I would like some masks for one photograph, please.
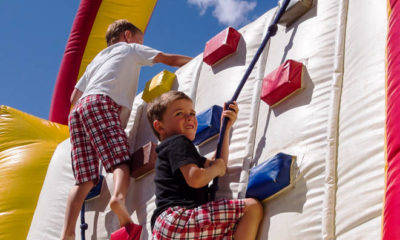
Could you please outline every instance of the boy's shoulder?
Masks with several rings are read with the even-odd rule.
[[[157,146],[156,151],[159,152],[165,149],[169,149],[176,150],[181,149],[188,146],[188,145],[192,145],[192,142],[187,138],[183,135],[179,134],[177,135],[171,136],[167,138],[160,142],[161,143]]]
[[[177,134],[179,135],[174,135],[167,138],[162,141],[161,141],[160,145],[164,145],[169,144],[167,145],[177,142],[190,142],[190,140],[183,135],[181,134]]]

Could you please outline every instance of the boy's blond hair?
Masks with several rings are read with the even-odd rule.
[[[107,46],[109,46],[119,41],[120,39],[120,34],[126,31],[127,30],[131,31],[132,34],[141,33],[142,33],[142,31],[134,25],[127,20],[125,19],[120,19],[118,20],[117,20],[111,24],[109,26],[106,33],[106,38]]]
[[[160,121],[164,120],[162,118],[167,109],[170,104],[177,100],[185,99],[191,101],[192,103],[192,99],[184,93],[179,91],[172,90],[168,92],[167,92],[156,98],[147,106],[147,117],[153,131],[159,140],[161,140],[160,137],[159,133],[154,129],[153,122],[156,120]]]

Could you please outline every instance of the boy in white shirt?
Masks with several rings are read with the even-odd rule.
[[[163,63],[170,66],[179,67],[190,61],[191,57],[173,54],[167,54],[143,45],[143,34],[140,30],[127,20],[117,20],[109,26],[106,34],[107,48],[103,50],[94,58],[77,84],[71,96],[72,109],[69,116],[69,127],[72,150],[72,166],[76,182],[69,194],[67,204],[62,239],[75,239],[75,226],[82,205],[89,191],[99,181],[99,160],[101,161],[106,171],[113,173],[114,191],[110,201],[110,207],[117,216],[121,227],[130,235],[129,239],[139,239],[141,227],[133,223],[125,206],[125,201],[129,184],[130,171],[127,162],[130,158],[127,137],[124,131],[127,123],[137,89],[138,79],[141,66],[150,66],[156,63]]]

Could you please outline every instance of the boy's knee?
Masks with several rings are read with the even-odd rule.
[[[257,200],[253,198],[246,198],[245,201],[245,215],[246,213],[246,212],[259,220],[263,219],[264,211],[262,204]]]
[[[112,171],[113,173],[118,172],[122,172],[126,174],[127,172],[129,175],[130,171],[130,168],[128,163],[127,162],[123,162],[121,163],[120,163],[116,165],[112,168]]]

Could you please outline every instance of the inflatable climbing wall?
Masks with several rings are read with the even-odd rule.
[[[296,156],[297,176],[286,191],[264,202],[264,219],[260,227],[258,239],[282,240],[305,239],[309,240],[332,239],[378,239],[382,238],[385,186],[386,70],[386,50],[389,8],[398,1],[369,1],[326,0],[314,1],[311,9],[289,26],[279,26],[276,36],[272,37],[253,69],[237,100],[240,109],[237,121],[233,127],[230,148],[229,170],[226,176],[220,178],[217,199],[245,197],[250,169],[280,152]],[[258,19],[239,30],[241,36],[235,52],[213,65],[204,64],[202,53],[177,71],[172,88],[187,93],[194,101],[196,111],[201,112],[215,105],[222,106],[224,102],[230,99],[257,50],[277,9],[271,9]],[[60,239],[67,195],[74,182],[70,165],[70,146],[68,138],[58,146],[51,160],[31,225],[27,239]],[[290,59],[303,63],[302,88],[272,108],[260,98],[264,77]],[[111,233],[119,228],[117,218],[110,210],[108,203],[112,190],[112,175],[105,174],[105,180],[100,196],[86,203],[85,219],[89,226],[85,236],[91,239],[109,239]],[[153,178],[154,171],[140,178],[131,180],[127,201],[128,208],[134,221],[144,226],[141,239],[150,239],[150,219],[155,206]],[[140,92],[136,98],[126,131],[129,137],[132,153],[150,141],[157,142],[145,117],[146,104]],[[216,148],[217,140],[213,138],[198,147],[201,154],[211,158]],[[77,223],[76,232],[79,237],[80,228]]]

